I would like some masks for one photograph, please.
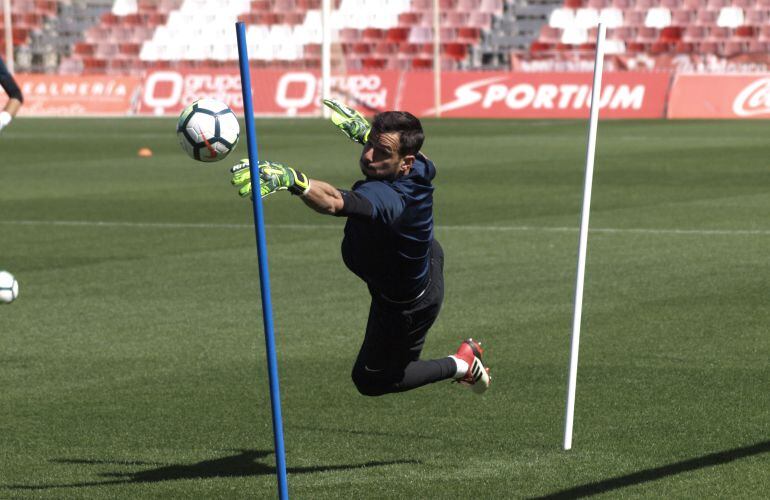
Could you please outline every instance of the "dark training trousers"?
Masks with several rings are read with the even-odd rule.
[[[419,360],[428,331],[438,316],[444,296],[443,268],[444,258],[442,247],[434,239],[431,250],[430,282],[424,294],[411,303],[397,304],[373,294],[365,337],[353,369],[352,378],[360,393],[369,396],[377,396],[389,393],[407,391],[431,383],[453,377],[456,372],[455,361],[447,357],[436,360]]]
[[[0,85],[6,92],[10,98],[14,98],[23,102],[23,97],[20,89],[5,65],[2,59],[0,59]]]

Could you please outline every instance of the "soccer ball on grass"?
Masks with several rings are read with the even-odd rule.
[[[205,98],[194,102],[186,108],[180,115],[177,126],[177,134],[181,147],[189,156],[198,161],[211,162],[222,160],[236,147],[239,138],[240,130],[237,118],[227,105],[215,99]]]
[[[19,289],[18,283],[12,274],[4,270],[0,270],[0,303],[5,303],[7,304],[13,302],[18,297]]]

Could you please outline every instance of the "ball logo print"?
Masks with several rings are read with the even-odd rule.
[[[180,145],[185,152],[193,159],[204,162],[212,162],[222,160],[234,149],[238,142],[240,133],[240,128],[236,116],[227,105],[215,99],[205,98],[196,101],[183,110],[179,118],[177,126],[177,133]]]
[[[0,303],[8,304],[14,301],[18,297],[19,289],[18,282],[12,274],[4,270],[0,270]]]

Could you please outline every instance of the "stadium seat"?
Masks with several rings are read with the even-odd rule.
[[[622,54],[626,52],[626,46],[624,41],[620,40],[607,40],[605,43],[605,53],[609,55],[613,55]]]
[[[644,25],[647,27],[660,29],[671,25],[671,13],[669,9],[664,7],[653,7],[648,10],[645,19]]]
[[[571,26],[563,30],[562,35],[560,41],[561,44],[570,45],[578,45],[583,44],[588,42],[588,33],[586,29],[580,28],[575,26]]]
[[[715,11],[705,9],[697,10],[696,19],[696,24],[707,26],[716,24],[718,13]]]
[[[402,27],[395,27],[387,30],[386,34],[385,39],[390,42],[400,43],[408,41],[410,31],[408,28]]]
[[[450,59],[459,62],[465,60],[468,54],[468,49],[466,45],[461,43],[443,43],[442,46],[442,54],[445,55]]]
[[[743,10],[738,7],[723,7],[719,12],[716,24],[721,27],[731,28],[735,28],[744,24],[744,17]]]
[[[760,8],[748,8],[745,12],[745,23],[750,25],[759,26],[763,25],[768,19],[768,11],[764,10]]]
[[[692,23],[696,18],[696,12],[693,10],[677,9],[672,11],[672,24],[676,26],[686,26]]]
[[[692,54],[694,51],[694,44],[688,42],[681,41],[676,42],[675,49],[676,54]]]
[[[572,26],[582,29],[588,29],[596,27],[599,22],[599,14],[597,10],[593,8],[579,8],[575,13]]]
[[[601,10],[599,16],[602,23],[608,28],[614,28],[619,27],[624,25],[623,13],[621,9],[614,7],[606,7]]]
[[[758,33],[758,29],[754,26],[743,25],[745,26],[739,26],[735,28],[734,33],[735,36],[741,38],[751,38],[755,37]]]
[[[554,28],[564,29],[570,27],[574,24],[575,15],[573,9],[567,8],[557,8],[549,15],[548,25]]]
[[[682,37],[682,33],[683,29],[679,27],[670,26],[663,28],[660,32],[660,41],[665,42],[674,42],[679,41]]]
[[[738,55],[746,51],[746,47],[745,42],[740,41],[728,40],[720,45],[720,55],[727,57],[733,57]]]

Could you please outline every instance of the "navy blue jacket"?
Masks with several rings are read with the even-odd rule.
[[[423,155],[418,153],[409,174],[391,181],[367,179],[354,183],[352,192],[363,197],[371,203],[371,213],[348,217],[342,247],[343,260],[348,268],[367,283],[372,293],[382,295],[391,300],[402,301],[412,299],[426,288],[429,277],[430,250],[433,237],[433,186],[431,182],[437,173],[434,164]]]

